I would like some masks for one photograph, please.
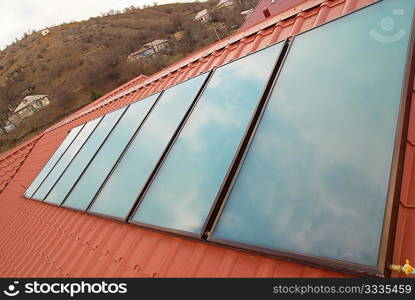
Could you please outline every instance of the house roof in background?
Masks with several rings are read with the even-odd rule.
[[[19,111],[20,110],[33,103],[33,102],[44,98],[48,96],[46,95],[28,95],[30,96],[26,96],[24,99],[18,106],[14,111],[15,112]]]
[[[263,256],[163,233],[22,198],[23,193],[66,136],[70,129],[177,83],[282,40],[327,22],[372,3],[372,0],[308,0],[308,5],[314,4],[305,11],[291,9],[291,16],[286,12],[272,16],[261,22],[209,46],[149,77],[139,76],[54,125],[26,142],[0,156],[0,277],[34,276],[69,276],[170,277],[174,276],[189,277],[345,277],[345,274]],[[399,208],[398,226],[395,244],[394,261],[401,262],[406,258],[415,259],[415,181],[415,105],[412,105],[410,129],[407,140],[407,156],[405,161],[402,192]],[[412,99],[415,103],[415,85]]]
[[[199,11],[195,17],[194,19],[196,20],[207,14],[208,14],[208,13],[207,9],[202,9],[204,10]]]

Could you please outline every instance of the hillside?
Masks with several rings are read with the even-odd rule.
[[[63,118],[70,113],[82,107],[125,82],[140,74],[150,75],[197,50],[217,40],[234,32],[244,22],[240,12],[253,6],[258,1],[254,0],[237,1],[234,7],[216,11],[217,1],[171,4],[141,8],[130,7],[121,12],[111,11],[101,17],[93,17],[86,21],[64,24],[50,28],[50,33],[44,37],[39,31],[28,34],[0,52],[0,121],[2,126],[25,95],[47,94],[52,103],[32,117],[24,120],[12,133],[0,135],[0,153],[10,148]],[[170,51],[161,53],[144,60],[127,62],[127,56],[140,48],[146,43],[156,39],[164,39],[169,40]],[[208,25],[192,20],[197,12],[205,8],[209,10],[212,19]],[[177,42],[172,35],[179,31],[184,31],[184,38]]]

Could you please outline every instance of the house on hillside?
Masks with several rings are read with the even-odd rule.
[[[225,7],[230,7],[234,6],[234,1],[230,0],[220,0],[216,7],[218,9],[227,8]]]
[[[8,118],[9,122],[13,123],[15,125],[19,123],[24,119],[35,114],[38,110],[42,109],[50,103],[48,98],[47,95],[33,95],[29,96],[26,96],[24,99],[17,107],[13,112],[13,114]]]
[[[162,40],[158,39],[160,40],[155,40],[144,45],[144,47],[130,54],[127,59],[129,61],[137,60],[145,58],[153,55],[163,50],[168,48],[169,45],[168,40]]]
[[[252,7],[251,9],[243,11],[240,13],[244,18],[245,20],[249,18],[253,12],[254,10]]]
[[[47,29],[42,30],[41,32],[42,36],[45,36],[49,34],[50,32],[50,30],[46,28]]]
[[[198,21],[202,23],[207,23],[211,18],[207,10],[208,9],[203,9],[203,10],[198,12],[194,19],[196,21]]]

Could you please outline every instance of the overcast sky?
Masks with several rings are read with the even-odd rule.
[[[0,50],[8,45],[16,38],[20,38],[28,29],[39,30],[49,26],[56,25],[73,20],[77,21],[87,19],[93,16],[97,16],[112,9],[117,10],[121,10],[132,5],[141,7],[146,4],[152,5],[155,2],[162,4],[177,2],[191,2],[196,0],[101,0],[21,0],[0,0]]]

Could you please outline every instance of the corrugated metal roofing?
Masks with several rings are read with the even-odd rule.
[[[195,277],[343,277],[348,275],[223,247],[199,241],[182,238],[46,204],[21,198],[22,194],[62,141],[71,128],[198,74],[331,20],[374,2],[373,0],[339,0],[325,1],[309,0],[308,3],[318,4],[297,14],[298,9],[291,9],[291,17],[285,12],[281,21],[281,15],[273,16],[260,23],[197,52],[191,56],[147,78],[138,77],[53,126],[41,134],[1,156],[0,193],[0,277],[26,276],[30,277],[43,276],[85,276]],[[413,234],[415,227],[415,107],[413,104],[410,119],[410,128],[407,141],[407,155],[405,161],[403,191],[399,209],[398,227],[395,243],[394,262],[401,263],[406,257],[415,262],[415,238]],[[415,84],[411,98],[415,102]]]

